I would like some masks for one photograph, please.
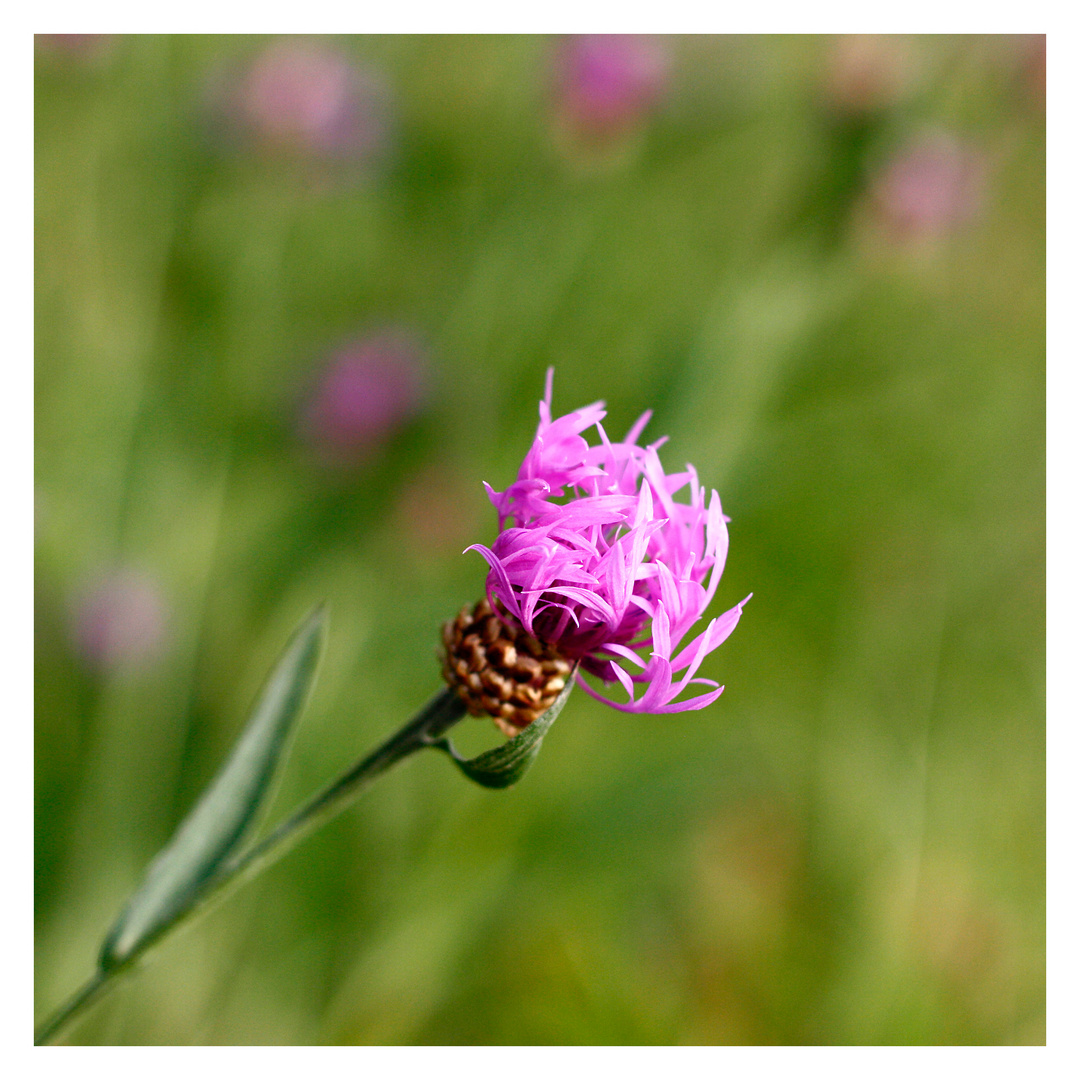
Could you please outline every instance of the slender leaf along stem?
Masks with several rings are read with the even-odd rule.
[[[94,1003],[115,986],[120,976],[142,960],[154,945],[285,855],[300,840],[350,806],[371,781],[402,759],[426,747],[438,747],[441,736],[465,715],[464,704],[447,689],[435,696],[419,714],[381,745],[282,822],[260,841],[225,863],[205,884],[190,904],[158,927],[134,949],[107,969],[99,966],[91,978],[42,1024],[35,1033],[35,1044],[54,1042]]]

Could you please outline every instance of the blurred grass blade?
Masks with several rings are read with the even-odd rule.
[[[504,744],[470,759],[463,758],[455,749],[449,739],[441,739],[435,744],[446,751],[465,775],[482,786],[495,789],[509,787],[522,778],[539,752],[543,738],[560,713],[574,686],[575,669],[565,686],[549,709],[529,725],[518,735]]]
[[[267,803],[274,779],[285,758],[291,735],[313,685],[325,633],[326,609],[321,605],[296,630],[266,682],[247,723],[224,766],[165,847],[151,863],[142,884],[129,901],[106,938],[98,963],[103,972],[133,956],[179,918],[195,901],[252,830],[261,808]]]

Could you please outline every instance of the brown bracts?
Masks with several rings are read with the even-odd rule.
[[[448,621],[443,628],[443,675],[448,684],[464,702],[470,714],[475,716],[490,715],[505,734],[512,737],[539,717],[550,707],[570,676],[573,664],[529,634],[509,617],[505,623],[496,615],[485,597],[472,607],[466,605],[455,619]]]

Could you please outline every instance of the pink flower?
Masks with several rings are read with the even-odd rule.
[[[373,72],[355,64],[331,46],[314,41],[286,39],[271,42],[246,69],[221,73],[210,88],[211,117],[225,128],[218,135],[228,141],[246,140],[271,153],[295,152],[309,157],[362,162],[374,161],[385,150],[389,135],[389,112],[386,90]]]
[[[386,440],[418,412],[422,404],[425,390],[424,365],[420,349],[407,333],[391,330],[352,343],[338,352],[321,375],[304,409],[301,419],[301,433],[328,464],[352,464],[364,458],[379,444]]]
[[[726,522],[716,490],[707,501],[692,465],[683,472],[665,474],[657,452],[665,438],[643,448],[636,442],[652,413],[646,411],[621,442],[611,442],[600,422],[606,414],[601,401],[552,421],[551,407],[553,371],[549,369],[536,437],[522,464],[516,482],[500,494],[484,484],[500,518],[500,533],[492,548],[473,544],[488,562],[487,595],[492,608],[605,682],[618,681],[630,697],[625,704],[603,697],[578,677],[581,686],[595,698],[625,712],[664,713],[704,708],[722,694],[723,686],[694,676],[706,656],[734,631],[746,599],[713,621],[683,649],[678,646],[712,601],[729,548]],[[675,700],[691,684],[708,685],[709,692],[681,701]],[[601,444],[591,448],[581,434],[595,425]],[[690,495],[687,503],[673,497],[685,488]],[[645,689],[635,698],[635,684]]]
[[[36,34],[35,45],[38,49],[59,59],[74,62],[93,63],[102,59],[111,51],[115,43],[115,36],[108,34]]]
[[[563,39],[557,58],[557,92],[559,110],[564,120],[571,128],[587,134],[602,135],[621,131],[634,125],[646,115],[662,95],[667,78],[668,62],[666,51],[656,39],[635,35],[579,35]]]
[[[912,80],[914,63],[909,44],[903,37],[895,35],[842,35],[836,39],[827,61],[826,93],[830,103],[842,113],[857,115],[891,107],[902,99]]]
[[[929,131],[916,138],[895,154],[872,184],[870,195],[874,211],[881,225],[897,239],[912,241],[932,241],[941,239],[976,217],[983,203],[985,182],[985,162],[974,149],[946,132]]]
[[[157,657],[163,644],[167,619],[166,605],[156,580],[143,572],[128,568],[121,568],[98,579],[82,598],[74,614],[73,635],[77,649],[89,666],[103,670],[136,667]]]

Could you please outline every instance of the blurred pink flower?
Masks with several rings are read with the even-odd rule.
[[[669,64],[666,50],[657,39],[638,35],[580,35],[565,38],[560,42],[556,56],[556,107],[560,120],[574,132],[587,136],[603,136],[621,133],[644,119],[660,99],[666,86]]]
[[[83,64],[92,64],[102,59],[112,51],[115,41],[115,35],[107,34],[35,34],[35,46],[37,50],[61,61]]]
[[[353,64],[336,50],[314,41],[283,39],[270,44],[241,74],[232,76],[218,92],[218,108],[237,133],[272,151],[293,151],[308,155],[356,160],[376,157],[385,147],[388,134],[388,113],[384,87],[370,72]]]
[[[1046,99],[1046,35],[1029,35],[1022,39],[1019,45],[1021,56],[1022,80],[1033,99],[1045,109]]]
[[[870,112],[892,106],[902,98],[912,76],[913,58],[908,40],[898,35],[841,35],[836,40],[828,57],[826,73],[826,95],[830,103],[841,112],[853,114]]]
[[[385,331],[349,344],[336,353],[320,376],[303,410],[300,423],[302,435],[328,464],[351,464],[363,459],[376,446],[388,438],[421,409],[426,389],[425,366],[420,348],[409,335],[401,331]]]
[[[933,131],[921,135],[895,154],[872,182],[870,193],[871,207],[880,226],[895,239],[917,241],[939,239],[972,220],[982,207],[985,181],[985,164],[983,158],[972,148],[945,132]]]
[[[73,635],[77,651],[90,666],[103,670],[137,666],[157,656],[163,644],[166,630],[166,605],[157,581],[145,572],[122,567],[98,579],[85,593],[76,607],[73,622]]]
[[[493,609],[606,682],[619,681],[630,699],[623,704],[603,697],[578,678],[587,693],[624,712],[663,713],[704,708],[724,690],[713,681],[694,677],[705,656],[725,641],[738,623],[745,600],[714,620],[688,645],[676,652],[684,636],[704,613],[719,583],[728,549],[726,522],[716,490],[707,501],[692,465],[678,473],[665,474],[657,452],[665,438],[643,448],[636,443],[651,414],[645,412],[622,442],[611,442],[600,423],[606,412],[601,401],[552,421],[552,374],[549,369],[536,437],[519,471],[517,481],[501,494],[484,485],[499,515],[500,533],[493,546],[472,545],[490,564],[486,593]],[[705,684],[713,689],[689,700],[674,700],[691,684]],[[601,444],[591,448],[580,433],[595,425]],[[687,488],[689,502],[676,502],[673,496]],[[635,699],[635,684],[645,685],[642,695]]]

